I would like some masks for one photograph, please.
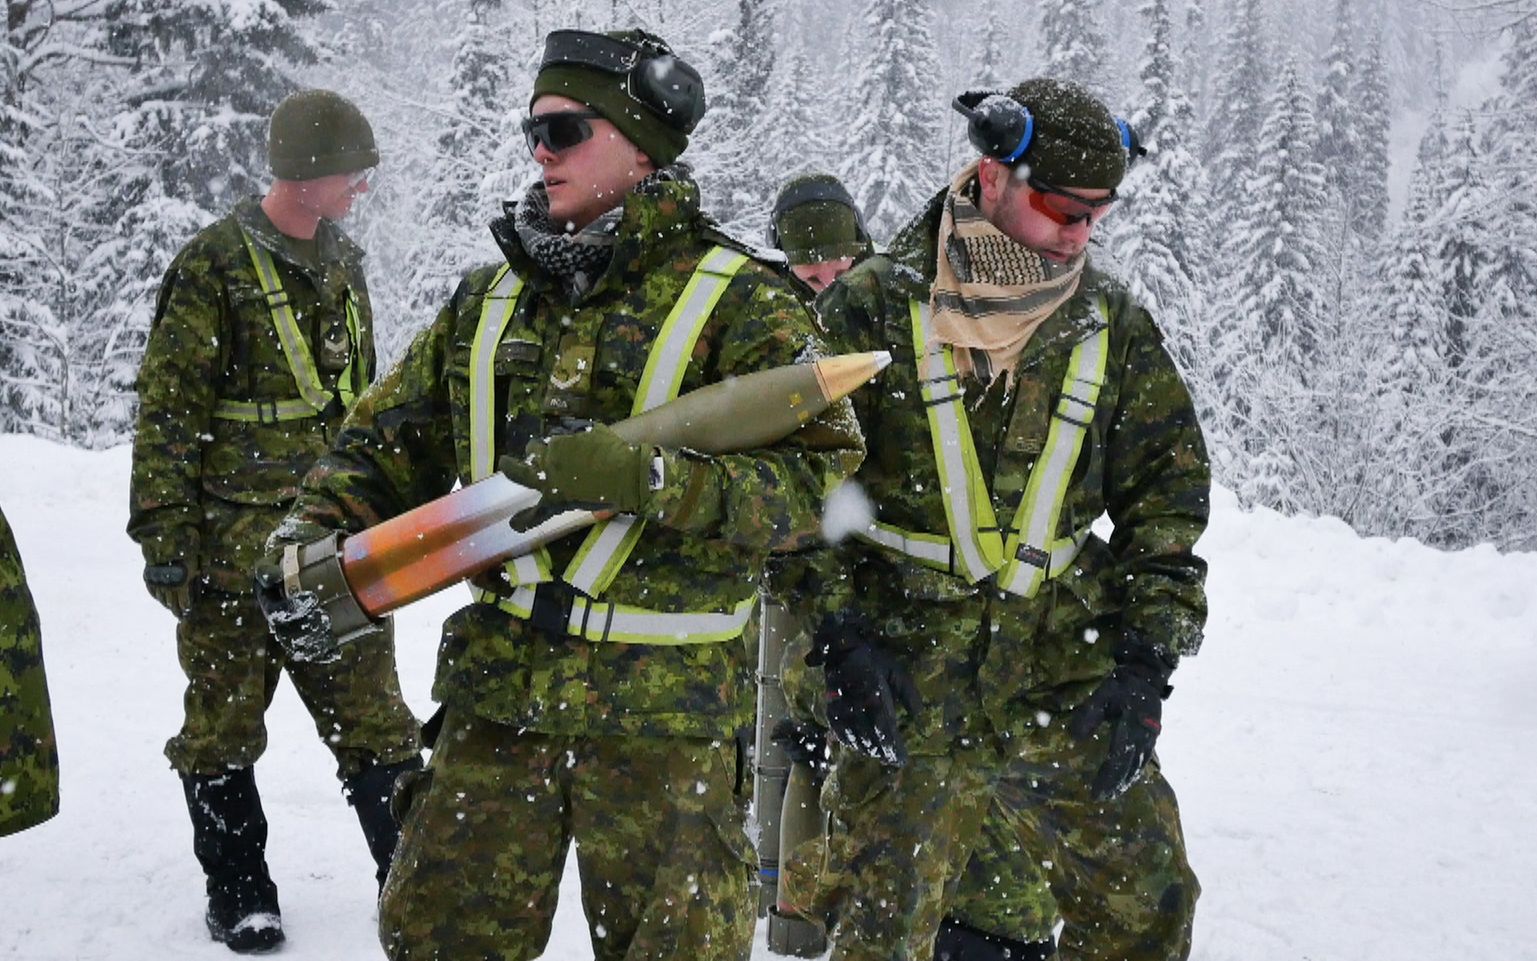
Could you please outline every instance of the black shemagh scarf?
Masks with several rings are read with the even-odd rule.
[[[578,231],[570,232],[554,223],[550,215],[546,189],[541,182],[529,189],[515,210],[514,227],[526,251],[544,270],[557,279],[575,301],[589,291],[609,265],[624,209],[623,202],[606,212]],[[688,168],[680,163],[653,172],[634,186],[633,192],[645,193],[660,183],[683,179],[688,176]]]

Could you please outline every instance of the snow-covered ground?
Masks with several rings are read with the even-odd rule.
[[[1338,521],[1241,512],[1227,494],[1219,494],[1215,521],[1200,550],[1211,562],[1211,618],[1205,650],[1177,673],[1160,753],[1183,806],[1191,859],[1204,884],[1193,955],[1199,961],[1402,961],[1409,958],[1473,957],[1495,961],[1537,958],[1537,916],[1529,902],[1537,861],[1537,705],[1537,555],[1500,555],[1487,547],[1446,555],[1416,544],[1359,538]],[[21,961],[166,961],[229,958],[203,932],[201,885],[178,783],[159,752],[179,723],[181,686],[169,618],[142,590],[138,552],[126,536],[127,448],[93,454],[8,435],[0,439],[0,503],[16,530],[40,612],[63,766],[63,812],[44,827],[0,841],[0,958]],[[268,854],[284,905],[288,959],[375,959],[372,864],[306,714],[286,683],[269,715],[271,745],[258,770],[272,829]],[[438,622],[462,597],[450,591],[402,613],[396,631],[407,699],[425,716]],[[571,871],[548,958],[591,958]]]

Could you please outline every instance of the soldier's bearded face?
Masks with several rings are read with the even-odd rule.
[[[1054,262],[1065,263],[1082,253],[1092,235],[1096,220],[1081,221],[1066,225],[1057,223],[1035,208],[1030,201],[1031,189],[1026,182],[1027,174],[1023,166],[1012,169],[990,158],[983,158],[978,174],[981,187],[980,211],[995,227],[1015,241]],[[1111,195],[1109,190],[1082,189],[1073,191],[1086,199],[1098,199]]]
[[[619,205],[632,187],[655,169],[649,157],[625,137],[607,120],[596,118],[585,120],[592,127],[592,137],[556,153],[541,143],[534,149],[533,158],[543,168],[543,179],[549,200],[551,221],[572,231],[581,229],[609,210]],[[534,104],[530,113],[536,117],[550,113],[590,110],[586,104],[556,95],[543,95]]]
[[[319,217],[333,221],[339,221],[349,213],[357,196],[368,191],[368,179],[359,179],[352,173],[342,173],[297,182],[296,199],[300,206]]]

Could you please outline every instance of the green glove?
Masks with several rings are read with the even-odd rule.
[[[179,619],[190,612],[198,576],[197,563],[179,559],[161,564],[146,564],[143,576],[148,590],[154,599]]]
[[[546,497],[541,507],[580,507],[588,509],[607,509],[625,513],[641,513],[646,507],[654,491],[661,488],[661,459],[654,447],[631,444],[606,426],[600,424],[582,432],[555,435],[531,443],[524,458],[502,457],[498,467],[515,482],[541,490]]]

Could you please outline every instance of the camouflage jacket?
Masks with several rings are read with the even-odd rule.
[[[1111,278],[1087,265],[1078,292],[1041,325],[1023,351],[1012,388],[1001,377],[988,387],[969,377],[964,404],[981,467],[1001,526],[1009,530],[1035,460],[1042,450],[1073,345],[1104,324],[1095,301],[1103,296],[1109,306],[1109,364],[1089,434],[1074,468],[1058,534],[1067,535],[1107,513],[1114,527],[1108,542],[1092,536],[1071,568],[1029,599],[924,566],[858,538],[845,539],[803,583],[798,603],[807,619],[847,606],[864,612],[876,626],[883,644],[906,659],[927,706],[907,736],[915,751],[941,751],[956,738],[986,731],[1017,735],[1047,714],[1074,707],[1112,667],[1113,631],[1128,627],[1176,657],[1198,648],[1205,617],[1204,564],[1191,550],[1207,523],[1210,467],[1192,401],[1149,315]],[[834,350],[891,350],[894,362],[877,383],[853,396],[869,451],[855,479],[876,506],[878,520],[908,531],[948,535],[944,498],[916,367],[909,310],[912,298],[927,300],[934,275],[942,194],[895,239],[889,256],[872,258],[846,275],[817,301]]]
[[[589,292],[575,303],[525,252],[508,215],[491,226],[508,264],[528,284],[495,352],[496,452],[519,451],[561,414],[610,423],[629,416],[643,370],[660,327],[708,249],[732,241],[715,232],[699,210],[697,186],[686,180],[627,195],[611,262]],[[473,603],[445,623],[433,696],[487,718],[545,733],[722,737],[751,721],[753,705],[752,663],[743,641],[667,645],[629,644],[548,636],[494,605]],[[656,516],[602,600],[667,612],[729,612],[752,595],[768,551],[798,547],[817,538],[824,484],[847,476],[863,448],[845,403],[773,447],[722,457],[666,450],[668,484],[652,498]],[[470,482],[470,348],[497,265],[469,272],[430,327],[417,337],[400,365],[380,379],[352,411],[338,443],[319,461],[274,543],[307,541],[329,530],[358,531],[450,491],[456,482]],[[739,373],[793,363],[822,352],[810,317],[772,270],[751,260],[728,285],[705,325],[684,373],[680,394]],[[583,539],[574,535],[550,545],[554,572],[561,573]]]
[[[242,229],[271,256],[324,388],[334,391],[341,370],[337,350],[321,346],[326,340],[361,359],[365,375],[374,368],[372,321],[362,265],[362,253],[335,225],[321,221],[312,258],[275,229],[253,197],[198,234],[174,259],[161,285],[154,321],[137,381],[140,405],[133,454],[129,534],[140,544],[147,564],[193,558],[213,585],[232,592],[249,590],[252,569],[268,535],[296,496],[301,478],[334,435],[343,413],[339,403],[313,417],[269,423],[239,421],[214,416],[220,401],[273,403],[298,397],[299,391],[242,235]],[[357,302],[359,343],[353,346],[346,327],[345,302],[349,290]]]
[[[4,515],[0,512],[0,836],[18,832],[53,817],[59,809],[58,759],[43,661],[39,623],[13,533]]]

